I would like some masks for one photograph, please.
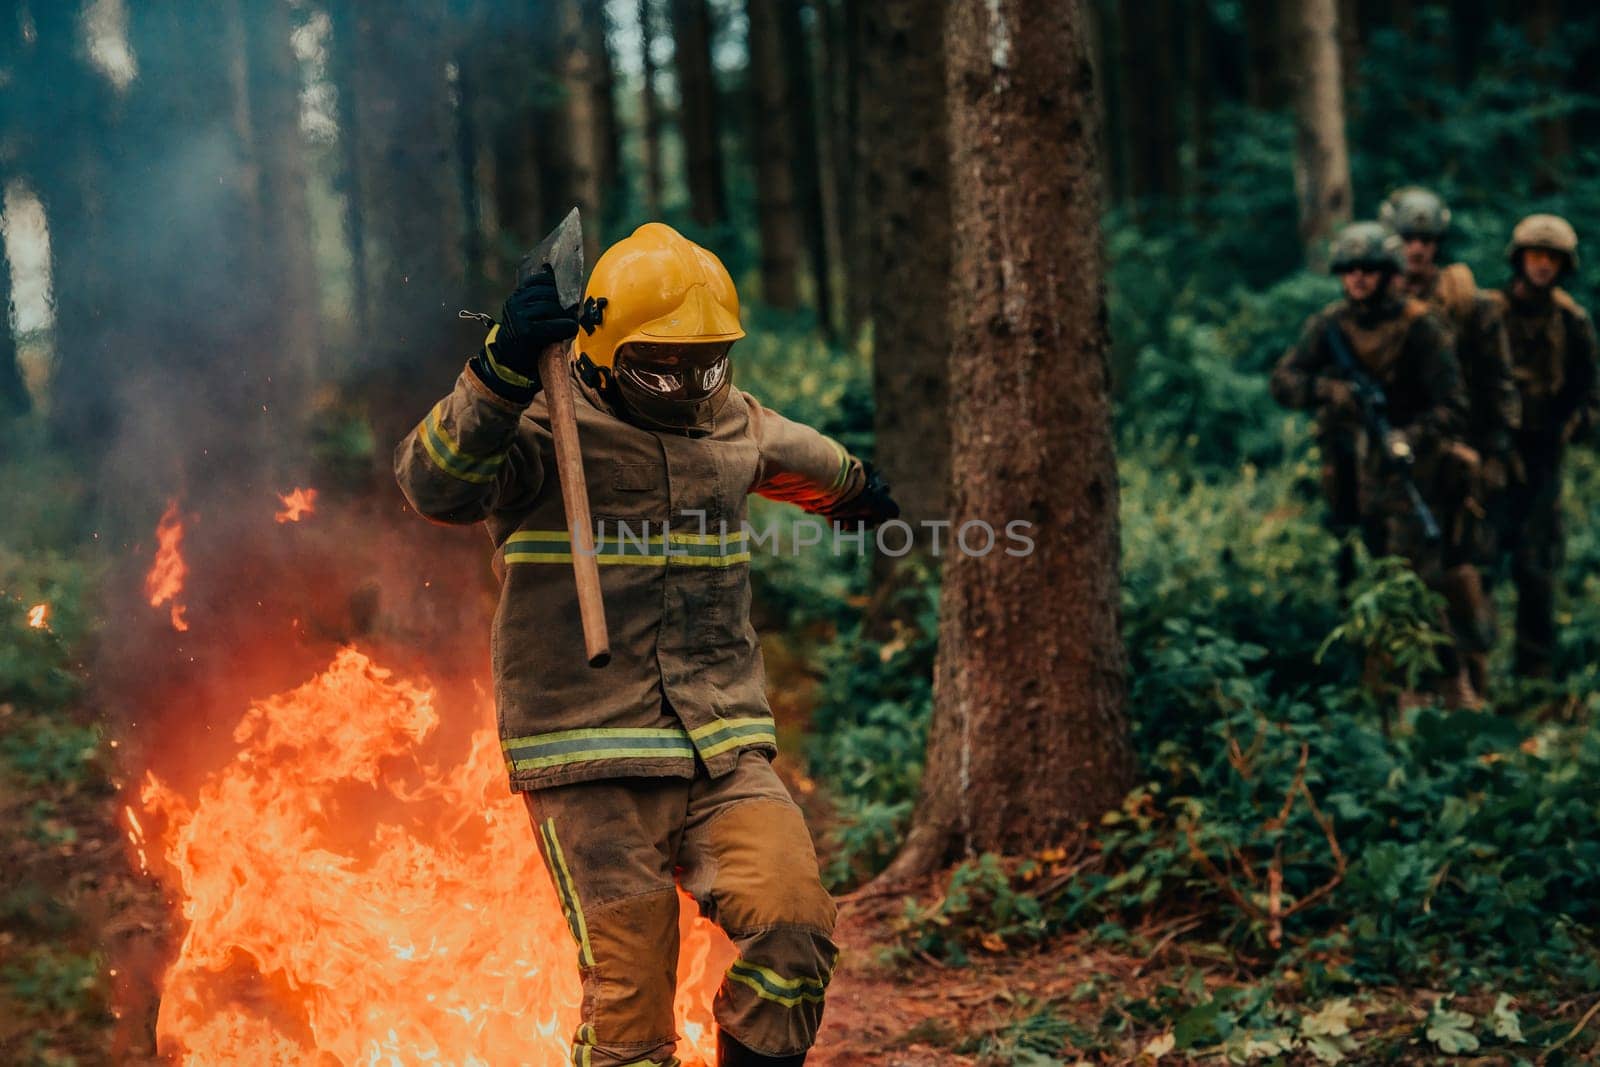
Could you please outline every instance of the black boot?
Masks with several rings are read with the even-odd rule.
[[[806,1052],[780,1056],[771,1056],[760,1054],[749,1049],[723,1031],[718,1032],[718,1064],[722,1067],[802,1067],[806,1058]]]

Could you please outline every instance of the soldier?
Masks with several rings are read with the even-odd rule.
[[[1513,276],[1504,288],[1491,294],[1504,313],[1522,411],[1521,426],[1514,438],[1513,468],[1499,546],[1509,557],[1517,594],[1515,670],[1525,677],[1548,677],[1554,648],[1554,590],[1565,549],[1560,514],[1561,463],[1566,445],[1592,431],[1600,403],[1596,335],[1590,316],[1556,283],[1578,268],[1577,235],[1566,219],[1539,213],[1520,220],[1506,249]]]
[[[1416,459],[1420,473],[1435,468],[1444,443],[1459,433],[1467,407],[1447,327],[1423,300],[1398,295],[1392,282],[1402,268],[1400,239],[1378,222],[1358,222],[1345,227],[1333,242],[1330,269],[1340,276],[1345,297],[1308,318],[1298,342],[1279,362],[1270,380],[1273,397],[1288,408],[1317,411],[1318,438],[1323,455],[1323,481],[1335,534],[1357,528],[1371,554],[1406,557],[1426,584],[1449,597],[1442,546],[1430,541],[1395,469]],[[1334,346],[1335,330],[1361,372],[1377,384],[1387,399],[1390,440],[1372,441],[1363,420],[1359,392]],[[1477,700],[1456,656],[1447,653],[1442,697],[1451,706],[1471,706]],[[1340,583],[1349,581],[1353,565],[1347,553],[1340,553]]]
[[[1452,214],[1438,194],[1412,185],[1393,191],[1380,208],[1380,220],[1398,233],[1403,243],[1404,270],[1399,281],[1404,293],[1433,305],[1450,328],[1469,408],[1461,440],[1450,443],[1441,456],[1438,481],[1429,494],[1443,509],[1445,584],[1450,590],[1451,626],[1471,682],[1478,695],[1488,692],[1488,654],[1494,639],[1493,601],[1485,592],[1479,566],[1492,558],[1493,517],[1504,505],[1514,432],[1519,424],[1520,402],[1511,371],[1509,344],[1498,303],[1479,290],[1469,267],[1462,263],[1442,263],[1441,252]]]
[[[834,440],[778,415],[732,385],[729,349],[743,334],[734,284],[717,257],[662,224],[646,224],[607,251],[593,268],[581,314],[562,306],[549,268],[519,287],[451,390],[397,448],[396,476],[416,511],[439,522],[487,525],[502,582],[491,645],[500,734],[512,790],[522,793],[578,951],[584,994],[572,1061],[585,1067],[676,1065],[674,1007],[680,884],[728,932],[741,954],[726,974],[714,1005],[722,1067],[797,1067],[815,1038],[837,949],[830,939],[835,916],[803,817],[769,764],[777,743],[750,606],[747,493],[785,500],[853,527],[899,514],[883,480]],[[537,357],[544,348],[573,340],[569,364],[612,642],[610,666],[590,669],[578,627],[572,556]]]

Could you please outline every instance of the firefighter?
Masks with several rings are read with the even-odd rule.
[[[1533,214],[1517,223],[1506,251],[1513,275],[1504,288],[1491,294],[1504,314],[1522,410],[1521,426],[1514,439],[1514,468],[1499,536],[1501,550],[1510,556],[1512,577],[1517,591],[1515,670],[1524,677],[1546,677],[1551,671],[1555,640],[1554,609],[1555,589],[1565,549],[1560,511],[1561,467],[1566,445],[1591,433],[1600,407],[1596,336],[1590,316],[1558,283],[1578,268],[1577,233],[1567,220],[1550,214]]]
[[[1450,590],[1451,626],[1472,686],[1478,694],[1488,693],[1488,653],[1494,641],[1494,613],[1479,568],[1493,558],[1494,517],[1503,510],[1512,458],[1513,436],[1520,422],[1520,399],[1512,376],[1509,344],[1498,302],[1480,291],[1467,264],[1443,261],[1443,248],[1451,220],[1450,210],[1436,193],[1414,185],[1394,190],[1380,208],[1380,220],[1398,233],[1403,245],[1404,269],[1399,279],[1405,294],[1431,304],[1451,330],[1469,408],[1459,441],[1449,441],[1441,455],[1437,483],[1429,494],[1440,503],[1444,539],[1444,581]]]
[[[595,264],[580,312],[562,306],[549,269],[517,289],[455,385],[396,450],[397,480],[419,514],[444,523],[486,523],[502,588],[491,641],[499,731],[512,789],[522,795],[577,948],[584,994],[572,1059],[584,1067],[674,1064],[679,885],[724,929],[739,950],[714,1003],[723,1067],[799,1065],[815,1039],[837,950],[831,938],[836,908],[821,882],[811,838],[799,810],[771,767],[776,741],[757,638],[750,621],[748,492],[789,502],[853,528],[894,518],[899,511],[881,477],[831,438],[771,411],[732,384],[731,346],[744,336],[735,286],[718,258],[663,224],[649,223],[613,246]],[[614,658],[602,671],[587,666],[548,412],[537,369],[540,350],[569,340],[571,378]]]
[[[1333,241],[1330,269],[1340,277],[1345,298],[1310,316],[1298,341],[1277,364],[1270,382],[1273,398],[1288,408],[1316,411],[1319,443],[1323,456],[1323,486],[1330,505],[1332,529],[1342,535],[1356,528],[1373,556],[1404,556],[1428,585],[1449,598],[1442,547],[1430,542],[1396,472],[1396,460],[1414,456],[1418,481],[1428,485],[1444,444],[1459,432],[1466,406],[1448,329],[1424,301],[1398,295],[1392,281],[1402,268],[1400,240],[1384,226],[1373,221],[1347,225]],[[1358,388],[1340,362],[1328,335],[1336,328],[1359,370],[1384,392],[1392,439],[1370,441]],[[1443,698],[1450,706],[1470,706],[1478,702],[1455,655],[1446,655]],[[1347,552],[1340,555],[1340,583],[1347,583],[1354,567]]]

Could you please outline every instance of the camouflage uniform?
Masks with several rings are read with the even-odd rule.
[[[1436,466],[1443,443],[1459,431],[1465,417],[1466,403],[1447,328],[1422,300],[1388,298],[1373,308],[1363,308],[1343,299],[1308,318],[1298,342],[1279,362],[1270,380],[1273,397],[1288,408],[1317,410],[1317,435],[1323,454],[1323,483],[1331,511],[1331,525],[1337,534],[1357,527],[1373,555],[1399,555],[1409,559],[1423,579],[1443,592],[1445,555],[1440,546],[1427,544],[1399,481],[1384,471],[1380,455],[1373,449],[1358,412],[1330,405],[1328,383],[1343,379],[1325,334],[1329,322],[1337,325],[1356,358],[1387,393],[1391,425],[1406,437],[1424,472]]]
[[[1436,481],[1429,495],[1440,503],[1444,538],[1446,582],[1451,610],[1451,627],[1475,689],[1482,693],[1487,687],[1487,655],[1493,644],[1495,625],[1492,601],[1485,591],[1478,566],[1492,557],[1496,515],[1506,507],[1506,478],[1513,465],[1513,436],[1520,423],[1520,398],[1512,375],[1509,345],[1500,306],[1477,288],[1471,270],[1463,264],[1452,264],[1423,274],[1408,273],[1403,280],[1408,294],[1431,305],[1450,329],[1468,405],[1465,425],[1459,441],[1449,443],[1443,452]]]
[[[1522,424],[1514,439],[1514,476],[1508,488],[1499,536],[1499,551],[1510,556],[1512,577],[1517,590],[1516,637],[1516,670],[1520,675],[1541,676],[1548,674],[1554,646],[1554,592],[1565,550],[1560,511],[1561,464],[1566,443],[1592,431],[1598,406],[1596,333],[1589,315],[1561,288],[1519,295],[1514,283],[1492,295],[1505,314],[1522,408]]]

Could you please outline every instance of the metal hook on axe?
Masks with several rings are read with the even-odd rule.
[[[546,397],[565,514],[572,537],[572,559],[587,659],[591,668],[603,667],[610,661],[609,638],[603,605],[586,481],[581,458],[569,366],[568,341],[547,346],[539,355],[539,375]],[[518,273],[519,284],[548,264],[552,268],[561,305],[576,308],[581,302],[585,266],[579,209],[575,206],[558,225],[523,258]]]

